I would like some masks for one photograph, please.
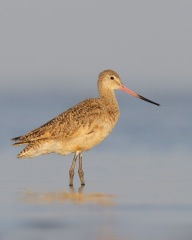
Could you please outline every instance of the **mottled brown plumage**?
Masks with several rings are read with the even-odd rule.
[[[72,153],[75,153],[73,162],[70,171],[70,185],[73,185],[73,180],[75,164],[78,154],[79,156],[79,174],[82,186],[84,183],[84,174],[82,168],[82,153],[90,149],[105,139],[109,134],[117,123],[119,116],[119,107],[114,92],[115,89],[119,89],[127,92],[146,101],[151,101],[142,97],[139,95],[124,87],[118,74],[112,70],[106,70],[101,72],[98,79],[98,85],[99,97],[87,99],[83,101],[59,115],[50,121],[43,125],[22,136],[11,139],[17,142],[14,145],[28,144],[18,155],[18,158],[29,158],[44,154],[55,153],[64,155]]]

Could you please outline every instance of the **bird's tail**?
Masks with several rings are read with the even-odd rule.
[[[25,144],[28,144],[30,142],[15,142],[17,143],[13,143],[12,146],[17,146]]]
[[[17,156],[17,158],[30,158],[38,156],[44,154],[48,154],[52,152],[48,147],[47,149],[46,143],[47,141],[43,139],[42,140],[38,140],[34,141],[26,142],[23,141],[23,142],[14,143],[13,145],[18,146],[16,145],[28,144]]]
[[[30,142],[28,141],[22,141],[21,137],[23,136],[21,136],[13,138],[11,140],[16,142],[11,145],[15,146],[20,145],[27,144]]]
[[[17,146],[25,144],[29,144],[17,155],[17,158],[29,158],[34,157],[34,153],[32,152],[34,152],[33,148],[34,144],[33,142],[28,143],[26,142],[17,142],[19,143],[14,143],[13,146]]]
[[[18,141],[21,137],[21,136],[13,138],[10,140],[14,141]]]

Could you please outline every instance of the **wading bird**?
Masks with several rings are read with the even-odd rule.
[[[69,173],[69,185],[72,186],[73,184],[74,171],[77,158],[79,155],[79,167],[78,172],[81,183],[81,185],[85,185],[83,168],[82,167],[82,153],[89,150],[104,140],[110,133],[117,123],[120,113],[118,103],[115,96],[114,90],[121,90],[143,100],[156,105],[159,106],[159,104],[147,99],[127,88],[123,84],[118,74],[112,70],[105,70],[99,74],[98,81],[99,98],[90,98],[83,101],[59,115],[43,125],[22,136],[11,139],[17,142],[12,145],[17,145],[28,144],[18,155],[17,158],[29,158],[44,154],[55,153],[63,155],[74,153],[73,161]]]

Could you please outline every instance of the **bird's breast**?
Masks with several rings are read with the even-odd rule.
[[[91,124],[91,126],[85,126],[79,129],[74,136],[64,140],[61,140],[59,145],[58,146],[57,152],[61,154],[68,154],[74,152],[80,152],[87,151],[89,150],[103,141],[110,133],[114,127],[117,121],[112,121],[109,119],[106,121],[96,121]]]

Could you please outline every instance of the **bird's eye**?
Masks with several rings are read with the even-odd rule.
[[[114,77],[112,76],[109,78],[112,80],[114,80]]]

